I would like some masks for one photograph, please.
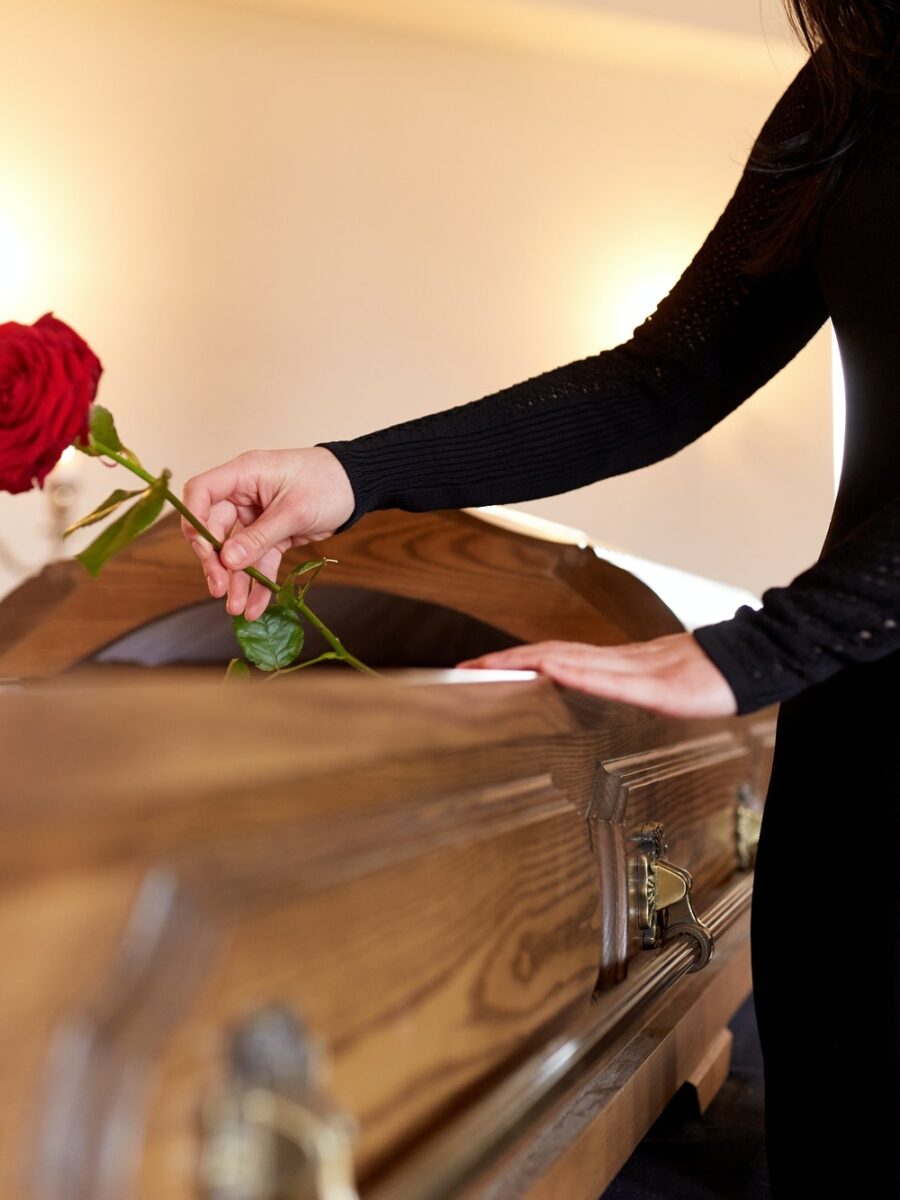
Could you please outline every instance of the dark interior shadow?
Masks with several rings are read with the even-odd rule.
[[[348,650],[373,668],[408,667],[450,668],[463,659],[517,644],[520,639],[448,607],[368,589],[330,586],[322,583],[310,591],[308,601],[314,612],[341,640]],[[209,600],[159,618],[113,642],[92,656],[90,662],[149,666],[174,665],[223,665],[240,653],[222,600]],[[307,627],[303,659],[313,658],[330,648],[317,630]]]

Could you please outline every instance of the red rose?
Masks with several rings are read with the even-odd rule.
[[[87,440],[90,407],[94,400],[102,368],[98,358],[74,330],[48,312],[31,326],[10,322],[0,325],[0,490],[16,493],[27,491],[37,482],[39,487],[64,450],[77,439]]]

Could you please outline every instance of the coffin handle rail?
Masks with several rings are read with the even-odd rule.
[[[353,1145],[356,1127],[351,1119],[335,1107],[324,1094],[321,1079],[321,1053],[290,1008],[271,1005],[252,1014],[234,1033],[230,1048],[230,1079],[206,1101],[202,1116],[206,1135],[200,1165],[203,1200],[359,1200],[354,1181]]]
[[[689,971],[698,972],[710,962],[714,949],[714,940],[710,929],[698,918],[692,902],[692,877],[688,871],[668,860],[663,826],[658,823],[646,823],[636,837],[638,848],[635,860],[635,887],[638,923],[644,949],[655,949],[679,937],[691,938],[695,947],[695,960]]]
[[[678,939],[664,945],[655,959],[645,956],[631,972],[629,989],[614,988],[602,998],[603,1012],[588,1004],[565,1032],[549,1040],[544,1047],[457,1119],[427,1139],[398,1166],[365,1188],[366,1200],[456,1200],[478,1184],[483,1175],[545,1113],[584,1078],[599,1080],[604,1054],[621,1036],[622,1028],[657,1001],[669,988],[691,970],[695,950],[686,940]],[[718,940],[749,912],[752,893],[752,875],[746,875],[704,913],[705,923]]]

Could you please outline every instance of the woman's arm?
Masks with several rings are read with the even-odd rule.
[[[229,611],[255,618],[265,609],[270,593],[249,581],[239,568],[257,564],[274,575],[284,549],[346,529],[368,511],[392,506],[418,511],[521,501],[562,492],[652,463],[679,450],[723,418],[790,360],[823,323],[827,315],[808,255],[787,269],[760,277],[743,268],[784,202],[783,184],[773,177],[746,171],[718,222],[672,292],[624,345],[555,369],[483,399],[347,441],[334,441],[298,451],[250,452],[188,481],[184,500],[225,543],[221,557],[213,555],[187,524],[183,529],[201,558],[212,595],[229,594]],[[807,125],[818,94],[810,65],[805,66],[778,103],[760,135],[769,141]]]
[[[625,344],[542,374],[477,401],[349,440],[321,443],[344,465],[356,503],[342,530],[373,509],[396,507],[416,511],[522,501],[566,491],[647,465],[675,453],[717,423],[784,366],[822,325],[828,315],[807,255],[790,268],[763,276],[748,274],[743,265],[775,218],[786,186],[774,176],[745,171],[732,198],[704,244],[670,294]],[[777,138],[808,123],[818,92],[808,63],[775,107],[760,137]]]
[[[695,629],[694,638],[728,681],[736,699],[741,714],[789,698],[813,684],[824,681],[849,664],[871,662],[900,649],[900,494],[826,551],[817,562],[786,586],[766,590],[761,609],[740,608],[733,619]]]
[[[534,669],[567,687],[675,717],[710,717],[746,713],[789,698],[851,665],[871,662],[900,650],[900,494],[830,549],[787,587],[766,590],[761,610],[742,607],[731,619],[683,633],[616,647],[554,641],[518,646],[457,664],[463,667],[498,669]]]

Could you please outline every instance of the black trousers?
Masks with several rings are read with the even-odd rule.
[[[767,1152],[774,1200],[797,1200],[822,1189],[826,1195],[900,1197],[900,810],[900,654],[849,669],[780,707],[774,763],[757,858],[751,934],[755,1002],[765,1069]]]

